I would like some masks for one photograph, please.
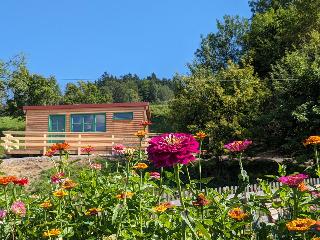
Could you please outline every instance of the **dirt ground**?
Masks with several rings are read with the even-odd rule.
[[[31,183],[32,182],[35,181],[41,174],[42,172],[51,168],[54,167],[53,161],[50,158],[46,157],[26,157],[22,158],[13,158],[3,159],[1,164],[0,165],[0,172],[5,175],[13,175],[19,177],[27,177]],[[87,157],[85,156],[70,156],[70,160],[73,160],[81,158],[81,162],[82,162],[86,161]],[[59,157],[54,157],[57,158]]]

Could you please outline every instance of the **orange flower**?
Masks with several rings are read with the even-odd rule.
[[[147,134],[147,132],[143,130],[138,130],[140,131],[137,131],[134,135],[140,138],[141,139],[143,139]]]
[[[131,199],[134,194],[135,193],[129,192],[125,192],[127,193],[123,193],[116,195],[117,200],[118,199],[123,199],[127,198]]]
[[[50,237],[57,236],[61,234],[61,230],[59,229],[50,229],[52,230],[48,230],[43,233],[43,236],[46,237]]]
[[[76,184],[73,180],[69,179],[65,179],[62,184],[62,188],[67,190],[71,190],[73,188],[77,186],[77,182]]]
[[[316,231],[320,231],[320,221],[316,221],[315,225],[315,229]]]
[[[306,186],[304,182],[303,182],[299,184],[297,188],[300,189],[298,190],[302,192],[309,191],[309,189],[307,185]]]
[[[196,206],[205,206],[209,204],[211,202],[207,199],[206,199],[205,195],[202,193],[200,193],[199,195],[198,193],[197,200],[192,202],[193,205]]]
[[[57,191],[53,192],[53,195],[59,198],[63,198],[65,196],[69,194],[62,189],[58,189],[60,190],[55,190]]]
[[[132,167],[135,169],[144,169],[148,168],[148,165],[144,163],[138,163],[134,166]]]
[[[167,210],[168,209],[173,207],[175,205],[173,205],[169,202],[166,202],[162,203],[152,209],[155,211],[161,213]]]
[[[242,210],[239,208],[235,208],[231,209],[228,213],[228,216],[235,220],[240,221],[244,219],[249,215],[247,214]]]
[[[56,155],[57,150],[54,150],[50,148],[45,154],[45,156],[49,157],[53,157],[54,155],[55,153]]]
[[[207,138],[207,134],[205,132],[201,131],[200,131],[196,133],[194,137],[199,141],[203,141],[205,138],[206,136]]]
[[[64,151],[68,151],[66,150],[70,148],[70,145],[68,143],[64,142],[65,143],[57,143],[51,146],[51,150],[54,151],[60,151],[58,152]]]
[[[320,237],[315,237],[310,240],[320,240]]]
[[[307,218],[303,219],[299,219],[299,218],[297,219],[287,223],[286,225],[288,230],[291,231],[307,231],[311,228],[310,227],[316,224],[316,221],[312,219]]]
[[[9,184],[10,183],[12,183],[16,181],[17,179],[17,177],[13,176],[2,176],[4,177],[0,177],[0,185],[4,185],[5,186]]]
[[[49,201],[45,201],[42,203],[40,205],[41,208],[47,209],[53,206],[50,200]]]
[[[87,216],[99,215],[98,214],[103,210],[100,208],[91,208],[87,210],[85,214]]]
[[[311,145],[316,145],[320,144],[320,136],[312,136],[308,137],[308,138],[304,140],[303,144],[304,146]]]

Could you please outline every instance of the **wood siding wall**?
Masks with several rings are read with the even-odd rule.
[[[129,145],[137,145],[136,139],[133,134],[139,130],[142,130],[141,121],[147,120],[147,113],[145,107],[120,107],[118,108],[115,107],[111,108],[96,108],[66,109],[44,110],[27,110],[26,115],[26,131],[39,132],[48,132],[48,123],[49,115],[60,114],[66,115],[66,132],[71,132],[70,125],[70,115],[84,113],[82,114],[99,113],[106,113],[106,132],[82,132],[80,133],[82,137],[93,137],[98,135],[109,136],[113,135],[116,137],[122,137],[126,139]],[[113,120],[113,112],[133,112],[133,120]],[[103,151],[107,150],[109,151],[110,149],[102,147],[97,150]],[[28,149],[36,149],[36,147],[28,147]]]

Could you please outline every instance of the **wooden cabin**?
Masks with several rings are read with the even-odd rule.
[[[93,145],[98,153],[110,153],[113,145],[119,143],[125,144],[129,146],[137,146],[138,140],[134,133],[144,128],[140,125],[142,121],[150,121],[150,116],[149,103],[145,102],[136,102],[134,103],[89,104],[62,105],[44,106],[25,106],[23,109],[26,115],[26,127],[25,132],[4,132],[5,136],[3,139],[6,144],[4,145],[11,154],[44,154],[52,144],[59,142],[68,142],[71,147],[71,153],[81,154],[81,147],[88,145]],[[148,133],[148,126],[146,130]]]

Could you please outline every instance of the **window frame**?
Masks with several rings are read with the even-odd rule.
[[[106,113],[104,112],[102,113],[74,113],[70,114],[70,132],[83,133],[102,133],[107,131]],[[94,131],[84,131],[85,129],[85,125],[90,125],[87,123],[85,123],[84,119],[85,117],[83,116],[87,116],[89,115],[93,115],[94,119],[93,124]],[[73,131],[73,116],[81,116],[81,119],[80,124],[82,128],[82,130],[81,132],[77,131]],[[97,115],[103,115],[104,119],[105,119],[104,130],[102,131],[97,131]]]
[[[134,118],[134,112],[113,112],[113,114],[112,119],[116,121],[132,121]],[[115,116],[115,114],[119,114],[120,113],[129,113],[133,116],[129,119],[117,119]]]

